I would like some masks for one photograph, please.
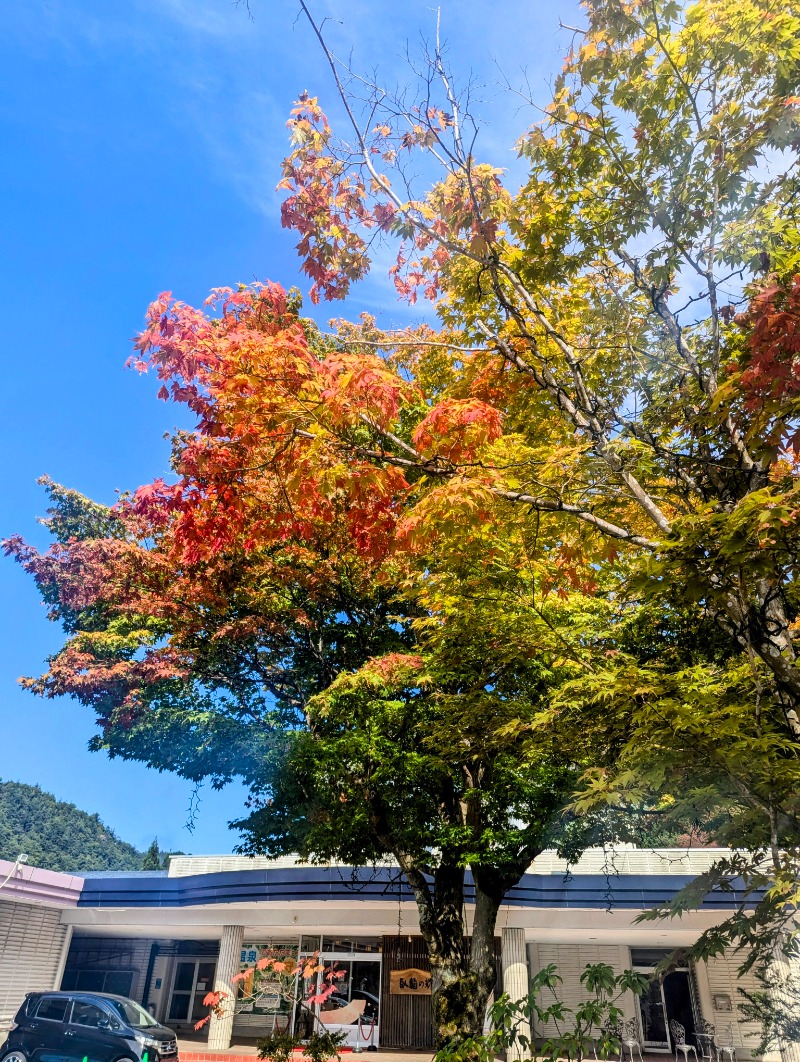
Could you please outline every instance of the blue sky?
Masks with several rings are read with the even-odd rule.
[[[0,469],[0,537],[17,531],[42,547],[46,539],[34,519],[44,508],[36,478],[44,473],[101,501],[168,472],[164,433],[175,427],[175,410],[155,400],[155,382],[124,369],[131,336],[140,328],[148,301],[165,288],[186,301],[200,301],[212,286],[268,278],[303,287],[289,234],[280,229],[276,181],[287,143],[285,123],[293,98],[307,88],[336,114],[330,76],[293,0],[251,0],[252,17],[230,0],[29,0],[5,6],[0,51],[0,252],[3,304],[0,330],[3,376],[0,398],[4,451]],[[59,646],[59,630],[48,624],[34,588],[12,562],[0,561],[0,611],[5,627],[0,642],[0,778],[31,782],[98,814],[124,839],[143,847],[157,834],[162,846],[198,852],[229,852],[237,839],[225,824],[242,810],[243,792],[236,786],[217,794],[204,790],[193,835],[184,828],[191,787],[183,781],[85,750],[94,727],[91,713],[69,701],[42,702],[17,688],[18,675],[40,673],[44,657]],[[535,117],[499,87],[500,69],[515,83],[526,78],[542,103],[569,41],[558,23],[578,20],[572,0],[545,3],[538,0],[441,0],[441,20],[454,68],[482,82],[483,152],[494,164],[514,166],[513,141]],[[407,81],[403,52],[434,31],[435,5],[417,0],[319,0],[312,5],[318,16],[331,18],[326,30],[336,51],[391,83]],[[322,308],[320,318],[369,308],[387,326],[407,322],[409,310],[398,304],[389,281],[379,275],[362,286],[346,306]]]

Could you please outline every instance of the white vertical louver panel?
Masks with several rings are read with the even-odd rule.
[[[709,1018],[720,1032],[728,1024],[732,1025],[734,1044],[738,1047],[752,1050],[758,1044],[760,1031],[758,1023],[742,1021],[741,1003],[745,1001],[737,989],[741,988],[747,991],[758,991],[759,985],[753,974],[749,972],[740,977],[738,967],[743,959],[729,951],[724,955],[707,960],[708,981],[712,1000],[712,1007],[716,1003]],[[725,997],[730,1000],[732,1011],[716,1009],[721,1005],[726,1003]]]
[[[546,1007],[554,1002],[556,998],[573,1011],[588,998],[589,994],[581,983],[580,978],[587,964],[605,963],[614,968],[616,974],[622,972],[619,967],[620,951],[616,945],[591,945],[538,943],[538,962],[540,970],[552,963],[556,965],[558,974],[563,981],[555,991],[555,996],[546,989],[539,998],[540,1005]],[[551,1036],[557,1034],[555,1024],[549,1023],[534,1030],[537,1036]],[[531,975],[536,974],[537,970],[531,969]],[[572,1027],[568,1021],[567,1026]]]
[[[60,909],[28,904],[0,901],[0,1030],[5,1030],[27,992],[53,989],[67,933],[66,927],[60,923]]]
[[[729,849],[642,849],[627,845],[620,845],[613,849],[587,849],[574,864],[570,865],[553,850],[546,850],[537,857],[531,865],[528,872],[542,874],[566,874],[570,869],[573,874],[621,875],[628,874],[646,875],[698,874],[706,870],[718,859],[731,853]]]
[[[589,849],[571,866],[553,850],[547,850],[539,855],[529,868],[528,873],[563,875],[570,871],[575,874],[613,875],[620,874],[688,875],[702,873],[714,862],[731,851],[726,849],[638,849],[634,846],[622,845],[613,850],[601,849]],[[277,869],[303,866],[295,855],[276,857],[223,855],[219,856],[171,856],[167,875],[174,877],[245,870]],[[397,866],[393,858],[378,861],[381,866]],[[338,866],[342,864],[337,861],[327,861],[320,866]]]

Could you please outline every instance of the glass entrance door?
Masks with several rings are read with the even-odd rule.
[[[349,954],[322,954],[320,958],[328,973],[331,967],[341,976],[336,978],[336,991],[323,1003],[317,1007],[316,1018],[327,1031],[341,1031],[346,1033],[345,1045],[352,1047],[359,1045],[362,1050],[379,1046],[380,1022],[381,958]]]
[[[695,1033],[696,1029],[695,1022],[696,1005],[692,989],[692,980],[688,970],[677,969],[664,976],[663,991],[668,1027],[670,1021],[674,1020],[683,1027],[686,1043],[696,1045]]]
[[[167,1021],[178,1023],[195,1023],[207,1015],[207,1008],[203,1006],[203,999],[213,988],[216,962],[199,959],[179,959],[176,963]]]
[[[676,1021],[683,1027],[686,1043],[695,1045],[695,1014],[697,1010],[689,968],[675,968],[661,978],[651,980],[647,992],[640,996],[638,1003],[643,1046],[652,1051],[673,1051],[673,1038],[670,1028],[670,1021]],[[632,966],[636,971],[651,977],[658,963],[670,953],[665,949],[631,949]]]
[[[639,996],[639,1004],[643,1042],[645,1049],[656,1050],[669,1050],[670,1044],[667,1023],[666,1007],[662,981],[650,981],[648,991]]]

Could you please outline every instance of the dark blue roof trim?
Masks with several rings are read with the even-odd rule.
[[[383,900],[396,903],[400,900],[413,900],[413,895],[405,883],[398,880],[398,871],[387,867],[351,869],[347,868],[305,866],[292,868],[232,871],[171,878],[132,875],[96,876],[86,879],[78,905],[85,907],[183,907],[211,904],[304,901],[320,902],[324,901]],[[516,906],[550,908],[620,908],[646,909],[666,903],[693,877],[680,875],[575,875],[571,876],[527,874],[509,894],[506,902]],[[707,909],[728,910],[742,901],[743,893],[738,889],[731,892],[715,892],[707,896],[702,906]],[[472,900],[472,888],[467,884],[467,901]]]

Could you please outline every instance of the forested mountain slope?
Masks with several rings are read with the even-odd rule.
[[[121,840],[102,822],[97,814],[90,814],[43,791],[40,787],[12,781],[0,781],[0,858],[14,861],[22,852],[27,855],[29,864],[57,871],[76,872],[91,870],[137,870],[142,868],[143,853]]]

